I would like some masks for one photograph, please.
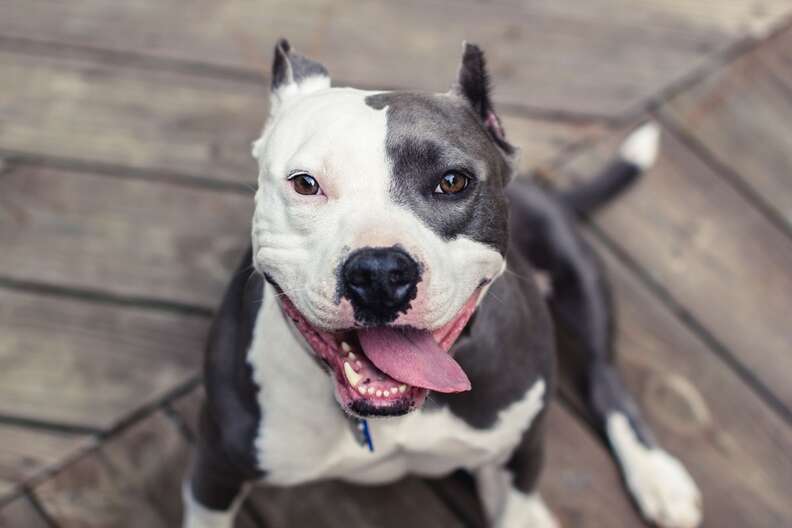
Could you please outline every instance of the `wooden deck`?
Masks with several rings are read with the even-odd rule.
[[[266,114],[266,72],[275,38],[287,35],[300,50],[325,62],[339,84],[444,90],[454,75],[463,38],[482,44],[489,55],[507,133],[523,150],[522,165],[563,186],[594,173],[631,125],[652,115],[665,129],[660,163],[639,185],[585,228],[609,266],[618,299],[620,360],[629,383],[664,446],[682,458],[703,490],[706,527],[792,527],[792,185],[792,6],[788,0],[598,0],[594,1],[348,0],[158,2],[6,0],[0,6],[0,527],[176,527],[180,479],[188,457],[200,388],[202,344],[213,309],[248,238],[255,170],[248,148]],[[378,489],[326,483],[299,490],[260,489],[244,507],[239,527],[481,527],[481,514],[465,477],[436,481],[410,480]],[[566,527],[641,527],[609,455],[588,424],[574,391],[565,387],[551,413],[543,492]]]

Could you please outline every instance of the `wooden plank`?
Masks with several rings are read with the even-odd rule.
[[[792,243],[742,196],[670,134],[665,133],[657,167],[633,190],[598,215],[595,220],[615,243],[619,246],[675,299],[788,407],[792,406],[792,389],[787,374],[792,368],[792,356],[789,351],[792,334],[788,314],[792,312]],[[604,159],[612,155],[618,143],[610,141],[574,159],[566,169],[555,176],[564,184],[593,175]]]
[[[124,431],[34,489],[35,495],[44,508],[61,528],[118,527],[140,527],[161,528],[178,526],[181,515],[181,482],[187,466],[190,451],[187,442],[172,422],[161,412],[157,412]],[[250,520],[244,516],[239,526],[251,527]]]
[[[547,450],[545,468],[540,485],[541,490],[564,527],[631,526],[640,525],[640,519],[630,502],[616,467],[609,454],[590,430],[586,428],[563,407],[555,405],[549,417],[546,445]]]
[[[792,45],[792,30],[787,30],[776,38],[684,92],[662,107],[661,115],[669,119],[712,153],[717,160],[733,169],[745,182],[785,220],[788,226],[792,226],[792,185],[789,180],[792,169],[792,137],[789,133],[789,124],[792,120],[792,57],[787,51]]]
[[[32,8],[28,1],[11,2],[0,22],[0,35],[122,51],[260,72],[269,66],[273,41],[280,35],[291,37],[298,47],[324,61],[339,79],[386,86],[414,86],[424,89],[445,90],[456,72],[460,41],[480,42],[488,50],[500,100],[539,107],[610,116],[623,112],[701,63],[708,55],[747,34],[762,35],[790,9],[787,0],[724,2],[717,0],[651,0],[637,4],[628,0],[606,0],[569,4],[548,0],[529,2],[460,2],[409,0],[397,4],[375,0],[344,1],[306,0],[291,2],[197,2],[188,10],[174,4],[149,1],[125,5],[92,0],[77,4],[49,1]],[[437,20],[445,22],[438,30]]]
[[[792,436],[788,425],[782,420],[665,307],[610,253],[600,247],[614,284],[614,296],[617,302],[619,329],[617,340],[620,366],[632,392],[637,398],[661,444],[685,463],[702,490],[706,525],[719,527],[782,526],[792,522],[792,508],[786,492],[792,485],[792,459],[788,455],[792,447]]]
[[[51,470],[79,451],[88,448],[93,442],[92,438],[86,435],[63,433],[55,431],[47,431],[11,425],[1,424],[0,429],[0,481],[23,483],[40,476],[45,472]],[[0,485],[0,495],[2,495],[2,485]]]
[[[214,79],[174,72],[155,71],[75,59],[56,59],[0,52],[0,151],[104,164],[115,172],[124,172],[121,167],[172,174],[183,177],[226,181],[255,189],[257,168],[250,154],[250,143],[260,132],[268,105],[266,82],[240,82],[227,78]],[[544,163],[563,147],[589,137],[598,130],[598,126],[511,117],[508,121],[509,128],[525,131],[526,163]]]
[[[136,409],[159,398],[198,373],[208,320],[204,317],[164,313],[130,307],[113,306],[48,296],[7,291],[0,291],[0,414],[73,426],[106,429]]]
[[[0,507],[11,497],[15,495],[19,492],[19,488],[17,484],[11,481],[3,479],[0,479]]]
[[[250,145],[262,126],[266,108],[265,85],[199,77],[183,74],[118,67],[77,60],[57,60],[0,52],[0,122],[0,147],[7,151],[108,164],[238,182],[254,186],[256,182],[256,165],[250,154]]]
[[[508,140],[520,149],[517,169],[520,174],[526,174],[534,170],[542,171],[546,168],[552,166],[565,151],[585,145],[602,137],[607,131],[606,127],[593,123],[571,123],[556,121],[529,119],[514,116],[504,113],[502,117],[503,126]]]
[[[28,498],[24,497],[20,497],[7,504],[0,506],[0,528],[51,528],[44,518],[34,507]]]
[[[147,181],[141,181],[35,167],[21,167],[0,176],[0,244],[4,249],[0,259],[0,275],[8,278],[68,285],[121,295],[161,299],[212,308],[218,303],[231,273],[249,242],[249,226],[253,208],[252,197]]]

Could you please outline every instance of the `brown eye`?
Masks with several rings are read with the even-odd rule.
[[[293,175],[289,178],[295,191],[299,194],[304,195],[317,195],[320,191],[319,183],[310,175],[306,173],[298,173]]]
[[[468,177],[460,173],[451,171],[445,174],[436,187],[433,192],[436,194],[455,194],[460,192],[467,188],[470,180]]]

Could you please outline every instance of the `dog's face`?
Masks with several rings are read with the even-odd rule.
[[[281,40],[275,51],[271,116],[252,151],[259,164],[259,183],[252,226],[254,266],[278,288],[283,308],[335,381],[335,396],[345,411],[361,416],[402,414],[422,405],[428,390],[452,392],[470,389],[468,378],[448,352],[474,311],[488,284],[504,270],[507,239],[507,209],[503,190],[510,177],[513,150],[504,137],[489,100],[483,56],[477,47],[466,45],[458,81],[448,94],[421,94],[401,92],[371,92],[345,88],[331,88],[325,67],[291,52],[287,42]]]

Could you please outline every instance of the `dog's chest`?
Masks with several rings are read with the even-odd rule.
[[[502,411],[497,424],[491,429],[475,429],[454,415],[446,408],[418,411],[400,418],[382,418],[368,421],[374,452],[358,444],[352,431],[353,424],[342,414],[334,400],[314,412],[298,412],[288,407],[269,407],[259,440],[260,458],[266,469],[268,481],[281,484],[294,484],[322,478],[336,478],[363,483],[385,483],[409,474],[441,476],[460,468],[473,469],[489,463],[503,463],[543,406],[544,382],[538,380],[524,398]]]
[[[472,469],[491,462],[502,462],[518,443],[543,405],[545,388],[544,380],[538,379],[522,398],[502,410],[495,425],[488,429],[475,429],[444,407],[417,411],[402,417],[373,419],[368,421],[374,448],[373,453],[358,443],[352,429],[353,425],[333,399],[333,383],[301,346],[277,310],[271,310],[266,301],[260,312],[249,357],[255,380],[260,388],[258,398],[262,411],[262,420],[255,444],[259,462],[268,482],[288,485],[326,478],[336,478],[363,483],[383,483],[397,479],[409,473],[430,476],[444,475],[460,468]]]

